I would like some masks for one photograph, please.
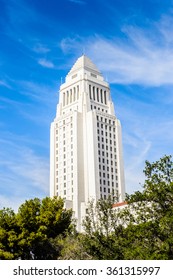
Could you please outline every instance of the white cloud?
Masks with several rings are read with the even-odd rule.
[[[11,89],[11,87],[6,81],[2,80],[0,80],[0,86],[1,86]]]
[[[53,63],[53,62],[50,61],[46,59],[42,58],[38,60],[38,64],[39,64],[44,67],[49,68],[54,68],[55,67]]]
[[[32,50],[37,53],[41,54],[41,53],[45,54],[51,51],[50,50],[50,49],[43,45],[39,43],[35,45]]]
[[[114,38],[109,40],[103,37],[97,36],[90,38],[64,38],[61,43],[61,47],[64,52],[75,53],[81,53],[84,44],[85,45],[86,53],[108,78],[110,83],[129,84],[134,84],[152,86],[157,86],[169,84],[173,85],[173,31],[170,27],[173,23],[173,17],[164,17],[158,24],[154,23],[150,30],[142,30],[136,27],[128,26],[123,26],[122,31],[126,37],[119,39]]]

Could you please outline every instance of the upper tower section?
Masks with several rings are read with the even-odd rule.
[[[98,80],[101,82],[103,82],[104,86],[108,86],[108,84],[104,79],[101,73],[98,69],[96,65],[85,55],[81,55],[83,56],[79,57],[71,69],[66,77],[65,83],[69,83],[76,82],[83,79],[93,81]]]
[[[109,112],[110,114],[114,112],[112,100],[111,100],[109,84],[105,81],[103,76],[94,63],[87,57],[87,56],[83,55],[78,58],[67,75],[65,81],[60,88],[59,103],[57,107],[57,116],[63,115],[68,113],[74,111],[82,112],[84,110],[88,111],[92,110],[97,109],[103,112]]]

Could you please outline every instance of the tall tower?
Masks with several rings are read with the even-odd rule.
[[[61,85],[60,90],[59,103],[57,106],[57,112],[56,117],[51,125],[50,156],[50,196],[59,196],[65,199],[65,207],[73,209],[75,218],[77,219],[77,229],[81,231],[82,220],[86,213],[89,200],[93,199],[97,200],[101,197],[105,199],[113,192],[118,195],[119,201],[123,201],[125,192],[124,185],[124,171],[122,153],[122,146],[120,121],[115,117],[114,106],[111,99],[109,85],[104,79],[101,73],[93,63],[87,56],[83,55],[76,62],[66,77],[65,83]]]

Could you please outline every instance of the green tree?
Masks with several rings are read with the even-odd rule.
[[[120,223],[119,216],[119,210],[113,209],[113,204],[115,203],[115,199],[113,195],[106,200],[101,199],[96,202],[92,201],[89,203],[88,212],[84,220],[83,224],[85,232],[83,236],[82,242],[85,249],[88,254],[94,259],[122,259],[122,254],[120,245],[123,234],[123,228]]]
[[[142,192],[135,192],[133,195],[127,196],[127,199],[129,207],[129,213],[133,213],[133,222],[125,229],[128,237],[126,240],[129,240],[125,253],[125,258],[146,259],[173,259],[173,163],[170,156],[164,156],[163,158],[153,163],[146,161],[146,165],[144,171],[146,178]]]
[[[51,198],[47,197],[42,200],[37,198],[26,201],[20,206],[17,215],[11,210],[5,209],[1,210],[0,214],[0,253],[1,259],[48,259],[57,259],[60,253],[59,247],[54,245],[54,239],[59,235],[66,236],[66,232],[70,232],[72,219],[72,211],[64,209],[64,203],[62,199],[57,197]]]
[[[134,194],[125,196],[128,203],[128,206],[122,210],[116,210],[112,208],[113,200],[111,197],[106,201],[100,200],[95,205],[92,201],[88,210],[88,214],[84,221],[85,234],[84,243],[86,251],[95,259],[173,259],[173,163],[170,156],[165,156],[152,164],[147,160],[144,172],[146,177],[142,191],[135,192]]]
[[[15,259],[16,255],[17,255],[18,239],[19,228],[16,221],[16,217],[14,212],[12,209],[8,208],[2,208],[4,209],[0,210],[0,259]]]

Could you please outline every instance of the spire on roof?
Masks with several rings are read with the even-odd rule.
[[[78,71],[82,68],[86,69],[86,70],[94,72],[96,74],[101,75],[101,73],[96,66],[87,56],[83,54],[81,57],[79,57],[73,66],[68,74],[68,75]]]

